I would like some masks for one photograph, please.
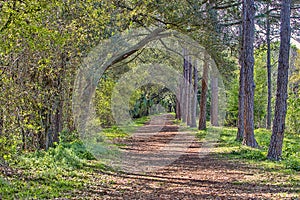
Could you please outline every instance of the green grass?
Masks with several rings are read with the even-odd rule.
[[[0,190],[1,198],[6,199],[45,199],[61,197],[69,198],[74,188],[79,189],[84,188],[85,176],[87,174],[88,160],[95,159],[90,153],[86,151],[84,145],[79,141],[75,141],[70,143],[63,143],[53,148],[51,148],[47,151],[39,151],[32,153],[28,153],[22,156],[19,156],[15,162],[10,164],[10,167],[6,169],[5,175],[0,172]]]
[[[227,157],[227,158],[241,160],[249,162],[249,163],[258,164],[265,167],[269,169],[276,169],[296,172],[300,171],[300,135],[286,133],[283,146],[283,151],[282,160],[277,162],[268,160],[266,159],[271,135],[271,131],[264,129],[259,129],[255,130],[255,137],[259,145],[259,149],[254,149],[243,145],[239,142],[235,140],[237,129],[235,128],[219,128],[209,127],[207,131],[199,131],[198,130],[197,137],[201,139],[204,138],[208,130],[209,131],[219,131],[220,137],[218,143],[218,150],[219,155]]]
[[[131,135],[129,134],[133,132],[137,129],[137,128],[144,125],[150,118],[150,116],[146,116],[136,119],[134,119],[132,124],[127,125],[129,126],[120,127],[115,125],[111,127],[103,129],[103,135],[110,140],[118,139],[121,138],[125,138]]]
[[[259,145],[259,149],[255,149],[244,146],[239,142],[235,141],[235,135],[237,131],[236,129],[226,129],[226,127],[221,135],[220,146],[221,148],[223,145],[224,154],[232,158],[243,159],[250,161],[255,163],[260,162],[260,164],[269,166],[269,167],[300,171],[300,139],[299,135],[291,134],[287,133],[284,140],[283,149],[282,159],[280,162],[276,162],[267,160],[268,147],[270,143],[271,133],[269,130],[263,129],[259,129],[255,130],[255,137]]]

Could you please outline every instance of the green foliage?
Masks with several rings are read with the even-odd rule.
[[[257,49],[255,55],[254,76],[255,87],[254,106],[254,122],[256,127],[264,127],[265,125],[265,119],[267,111],[267,100],[268,96],[267,79],[266,57],[266,52],[261,49]]]
[[[288,100],[288,106],[286,118],[286,122],[287,130],[292,133],[296,133],[299,134],[300,132],[300,125],[299,121],[300,117],[300,92],[299,90],[298,94],[290,93]]]
[[[3,159],[5,162],[9,162],[13,160],[14,160],[17,155],[18,151],[18,147],[20,143],[18,136],[0,135],[0,158],[4,158]],[[0,159],[0,163],[2,160],[2,159]]]
[[[299,88],[300,80],[300,51],[299,49],[296,53],[296,58],[293,64],[291,71],[291,75],[289,79],[289,89],[288,106],[286,120],[286,124],[288,132],[299,134],[300,132],[300,125],[299,121],[300,117],[300,92]]]
[[[121,129],[117,126],[112,126],[112,127],[104,129],[103,132],[105,136],[109,139],[122,138],[124,138],[128,136],[128,133],[124,132],[125,131]]]
[[[239,94],[239,77],[238,79],[239,70],[235,71],[236,76],[233,79],[231,83],[230,89],[227,92],[228,99],[227,106],[225,122],[226,127],[227,126],[235,126],[237,125],[238,117],[238,108],[239,102],[238,98]]]
[[[96,109],[96,113],[100,121],[100,125],[105,126],[110,126],[114,124],[115,123],[112,115],[111,104],[111,100],[113,89],[115,85],[115,83],[113,79],[111,78],[105,77],[107,78],[102,78],[99,83],[98,87],[96,91],[95,100]]]
[[[64,144],[74,142],[74,141],[76,142],[79,138],[78,132],[76,131],[71,132],[67,130],[63,130],[59,135],[59,139],[60,143]]]
[[[140,117],[149,115],[150,108],[153,104],[153,101],[150,99],[148,99],[146,94],[140,94],[140,97],[137,99],[131,98],[131,105],[133,105],[131,110],[130,111],[131,116],[134,118],[138,118]],[[141,91],[141,89],[139,93],[143,92]]]
[[[51,148],[47,151],[37,151],[34,153],[26,154],[20,157],[18,163],[16,163],[19,167],[27,169],[52,169],[58,167],[65,169],[82,168],[84,165],[84,160],[90,160],[95,159],[92,154],[88,152],[82,142],[78,141],[74,141],[70,143],[62,143],[55,147]]]
[[[265,160],[266,154],[265,154],[261,151],[257,149],[252,149],[248,147],[242,147],[237,150],[233,150],[231,153],[232,155],[237,156],[240,158],[245,159],[257,160],[258,161]]]
[[[68,198],[71,194],[70,192],[76,188],[77,190],[83,188],[85,180],[85,168],[89,165],[87,161],[96,159],[91,153],[87,151],[84,145],[79,141],[74,141],[69,143],[61,143],[54,148],[50,148],[47,152],[43,150],[25,154],[20,156],[10,164],[13,169],[13,175],[2,177],[0,171],[0,191],[2,198],[7,199],[45,199],[61,197]],[[104,167],[99,165],[99,168]]]
[[[107,167],[102,164],[103,161],[95,161],[95,157],[87,149],[82,142],[75,139],[78,137],[76,132],[70,133],[63,131],[60,136],[61,143],[47,150],[40,150],[32,153],[28,153],[17,156],[14,160],[11,160],[10,165],[14,170],[14,174],[10,176],[4,175],[0,172],[0,190],[1,198],[6,199],[43,199],[66,198],[76,196],[73,193],[86,189],[89,174],[94,168],[97,170],[102,170]],[[111,140],[121,138],[128,136],[128,133],[116,126],[112,126],[103,130],[104,135]],[[136,128],[143,125],[146,121],[150,120],[148,116],[143,118],[135,119],[134,124],[130,129],[132,131]]]

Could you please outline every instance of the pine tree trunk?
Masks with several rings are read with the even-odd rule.
[[[192,92],[193,88],[192,83],[192,62],[191,64],[192,60],[190,56],[188,59],[188,94],[187,98],[188,104],[187,121],[187,125],[190,126],[191,126],[192,122],[191,124],[192,106]]]
[[[198,129],[201,130],[205,130],[206,128],[206,112],[207,102],[207,98],[208,84],[207,86],[208,80],[208,72],[209,62],[209,58],[207,53],[205,53],[204,60],[203,70],[202,81],[201,80],[202,84],[200,102],[200,106],[199,121],[199,125]]]
[[[269,15],[268,13],[267,20],[267,33],[266,37],[267,43],[267,74],[268,82],[268,95],[267,112],[267,119],[266,128],[269,129],[271,128],[272,109],[271,106],[272,93],[271,86],[272,88],[271,77],[271,51],[270,42],[271,44],[270,37],[270,22]],[[269,9],[269,2],[268,4],[268,11]]]
[[[183,76],[182,93],[181,105],[182,111],[182,122],[185,123],[186,121],[186,111],[187,113],[186,106],[186,97],[187,93],[186,89],[187,77],[187,60],[186,51],[187,50],[183,49],[183,55],[184,59],[183,66]]]
[[[180,74],[179,79],[179,84],[178,93],[176,97],[176,119],[181,120],[182,118],[182,99],[183,85],[183,81],[181,77],[182,77]]]
[[[189,111],[189,102],[190,104],[189,99],[189,59],[187,56],[186,61],[186,68],[185,75],[186,73],[185,84],[185,98],[184,96],[185,100],[185,121],[188,125],[189,121],[188,122]]]
[[[244,52],[244,46],[243,48],[244,42],[244,29],[245,21],[244,23],[245,13],[245,3],[243,3],[242,14],[242,18],[243,18],[242,22],[242,26],[240,29],[240,48],[239,63],[240,67],[239,80],[239,93],[238,100],[239,98],[238,113],[238,129],[236,139],[237,141],[241,141],[243,140],[244,132],[244,115],[245,93],[244,89],[245,85],[244,68],[244,59],[245,61]]]
[[[244,64],[245,86],[244,88],[245,92],[245,106],[244,104],[245,114],[244,118],[245,120],[245,128],[243,140],[243,144],[254,148],[259,147],[257,143],[254,136],[254,92],[255,86],[253,77],[254,75],[254,54],[253,56],[254,48],[254,21],[255,9],[253,0],[245,0],[244,3],[246,3],[245,8],[245,15],[244,38],[244,42],[243,47],[245,59],[244,60]]]
[[[197,101],[198,85],[198,76],[197,63],[195,59],[193,70],[193,74],[194,80],[193,85],[193,89],[192,106],[192,113],[191,118],[192,116],[191,123],[191,127],[197,127],[196,120]]]
[[[212,74],[211,72],[211,98],[211,125],[214,126],[219,126],[218,119],[218,79],[217,75],[213,72]]]
[[[291,11],[290,8],[291,0],[282,0],[281,11],[281,19],[280,42],[280,46],[278,64],[277,90],[276,97],[275,110],[275,114],[273,123],[273,127],[271,139],[268,154],[268,159],[276,160],[280,160],[282,155],[282,146],[283,142],[285,125],[285,121],[287,109],[287,99],[288,95],[287,93],[288,77],[289,61],[290,39],[291,35],[290,20],[290,15]]]

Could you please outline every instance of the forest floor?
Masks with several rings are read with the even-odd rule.
[[[280,162],[273,162],[266,159],[270,134],[270,130],[260,129],[255,130],[255,135],[260,145],[260,149],[253,149],[242,145],[235,140],[236,128],[209,127],[205,132],[179,125],[172,114],[153,116],[146,122],[148,118],[135,120],[136,128],[131,129],[132,134],[127,134],[119,128],[114,127],[106,130],[106,136],[113,140],[113,146],[119,146],[118,154],[113,154],[115,159],[105,160],[101,158],[95,159],[86,149],[80,140],[69,143],[62,143],[57,146],[46,151],[39,151],[25,154],[16,158],[9,166],[0,165],[0,199],[126,199],[130,200],[139,199],[145,200],[168,199],[273,199],[300,199],[300,163],[298,158],[300,150],[299,135],[286,135],[284,147],[284,159]]]
[[[113,170],[100,170],[95,168],[88,176],[83,188],[72,193],[71,196],[76,196],[76,199],[84,198],[95,199],[188,199],[299,199],[300,183],[291,184],[291,179],[298,181],[299,175],[278,173],[276,169],[272,170],[268,169],[263,166],[248,163],[238,160],[229,158],[218,153],[218,145],[210,150],[209,154],[205,156],[200,156],[199,152],[203,152],[203,141],[195,137],[191,142],[191,138],[181,140],[182,145],[188,145],[188,148],[179,148],[175,147],[171,150],[176,153],[168,155],[164,153],[157,157],[161,153],[159,150],[171,144],[176,135],[180,134],[179,126],[175,123],[172,115],[165,115],[154,118],[159,124],[151,123],[146,124],[138,130],[138,134],[119,142],[127,144],[122,148],[126,155],[131,155],[125,158],[135,162],[125,162],[124,172]],[[156,160],[169,158],[171,156],[171,163],[162,163]],[[168,120],[165,121],[162,129],[159,121],[163,118]],[[144,159],[149,161],[148,164],[138,162]],[[150,153],[156,150],[156,157]],[[190,140],[191,144],[185,144],[183,143]],[[181,144],[177,140],[176,144]],[[182,150],[185,152],[177,152]],[[141,172],[144,168],[145,172]]]

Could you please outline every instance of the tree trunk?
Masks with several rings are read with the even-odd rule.
[[[192,83],[192,61],[191,57],[188,57],[188,88],[187,86],[188,90],[188,94],[187,99],[188,104],[186,105],[188,105],[187,110],[188,110],[187,115],[187,125],[190,126],[191,126],[191,122],[192,108],[192,92],[193,88]]]
[[[266,37],[267,43],[267,66],[268,90],[268,95],[267,112],[267,119],[266,128],[269,129],[271,128],[272,109],[271,106],[272,93],[271,86],[272,88],[271,75],[271,51],[270,42],[271,44],[270,37],[270,22],[269,15],[268,13],[267,20],[267,33]],[[268,12],[269,10],[269,2],[268,4]]]
[[[180,105],[180,101],[177,99],[180,98],[180,93],[181,93],[179,90],[178,95],[176,98],[176,104],[175,113],[175,117],[178,121],[179,120],[181,119],[181,115],[180,112],[181,114]]]
[[[243,140],[243,144],[254,148],[259,147],[257,143],[254,136],[254,92],[255,86],[253,78],[254,74],[253,75],[254,67],[254,54],[253,56],[254,48],[253,44],[254,42],[254,21],[255,9],[253,0],[244,0],[245,6],[245,13],[244,24],[245,22],[244,31],[244,42],[243,46],[244,54],[244,64],[245,86],[244,88],[245,92],[245,106],[244,104],[245,114],[244,118],[245,120],[245,128]]]
[[[198,73],[197,66],[197,62],[195,59],[193,70],[194,68],[193,73],[194,80],[193,87],[193,91],[192,104],[191,123],[191,127],[197,127],[196,122],[196,118],[197,102],[198,85]]]
[[[243,140],[244,132],[244,111],[245,97],[245,93],[244,89],[245,85],[244,68],[244,62],[245,58],[244,53],[244,32],[245,26],[244,28],[245,22],[244,23],[245,13],[245,3],[243,3],[242,14],[242,18],[243,18],[242,22],[242,26],[240,29],[240,48],[239,63],[240,67],[239,82],[239,94],[238,99],[239,97],[238,114],[238,129],[236,139],[237,141],[241,141]]]
[[[178,95],[176,97],[176,119],[181,120],[182,118],[182,103],[183,83],[184,79],[183,81],[180,74],[179,78],[180,84],[179,82]]]
[[[211,74],[211,90],[212,94],[211,103],[211,125],[214,126],[219,126],[218,119],[218,79],[217,75],[213,72]]]
[[[204,60],[203,70],[201,91],[200,106],[199,121],[199,125],[198,129],[201,130],[205,130],[206,128],[206,115],[207,99],[207,95],[208,85],[207,87],[208,79],[208,72],[209,62],[209,58],[207,53],[205,53]]]
[[[187,50],[183,49],[183,55],[184,59],[183,66],[183,77],[182,94],[181,104],[182,112],[182,122],[185,123],[186,121],[186,95],[187,93],[186,88],[187,80],[186,82],[187,78],[187,60],[186,51]]]
[[[275,111],[272,134],[269,148],[268,153],[268,159],[276,160],[280,160],[282,155],[282,146],[283,142],[285,125],[285,121],[287,109],[287,99],[288,95],[287,93],[288,77],[289,61],[290,39],[291,35],[290,20],[290,15],[291,11],[290,8],[291,0],[282,0],[281,11],[281,19],[280,42],[280,46],[278,64],[277,90],[276,96]]]

